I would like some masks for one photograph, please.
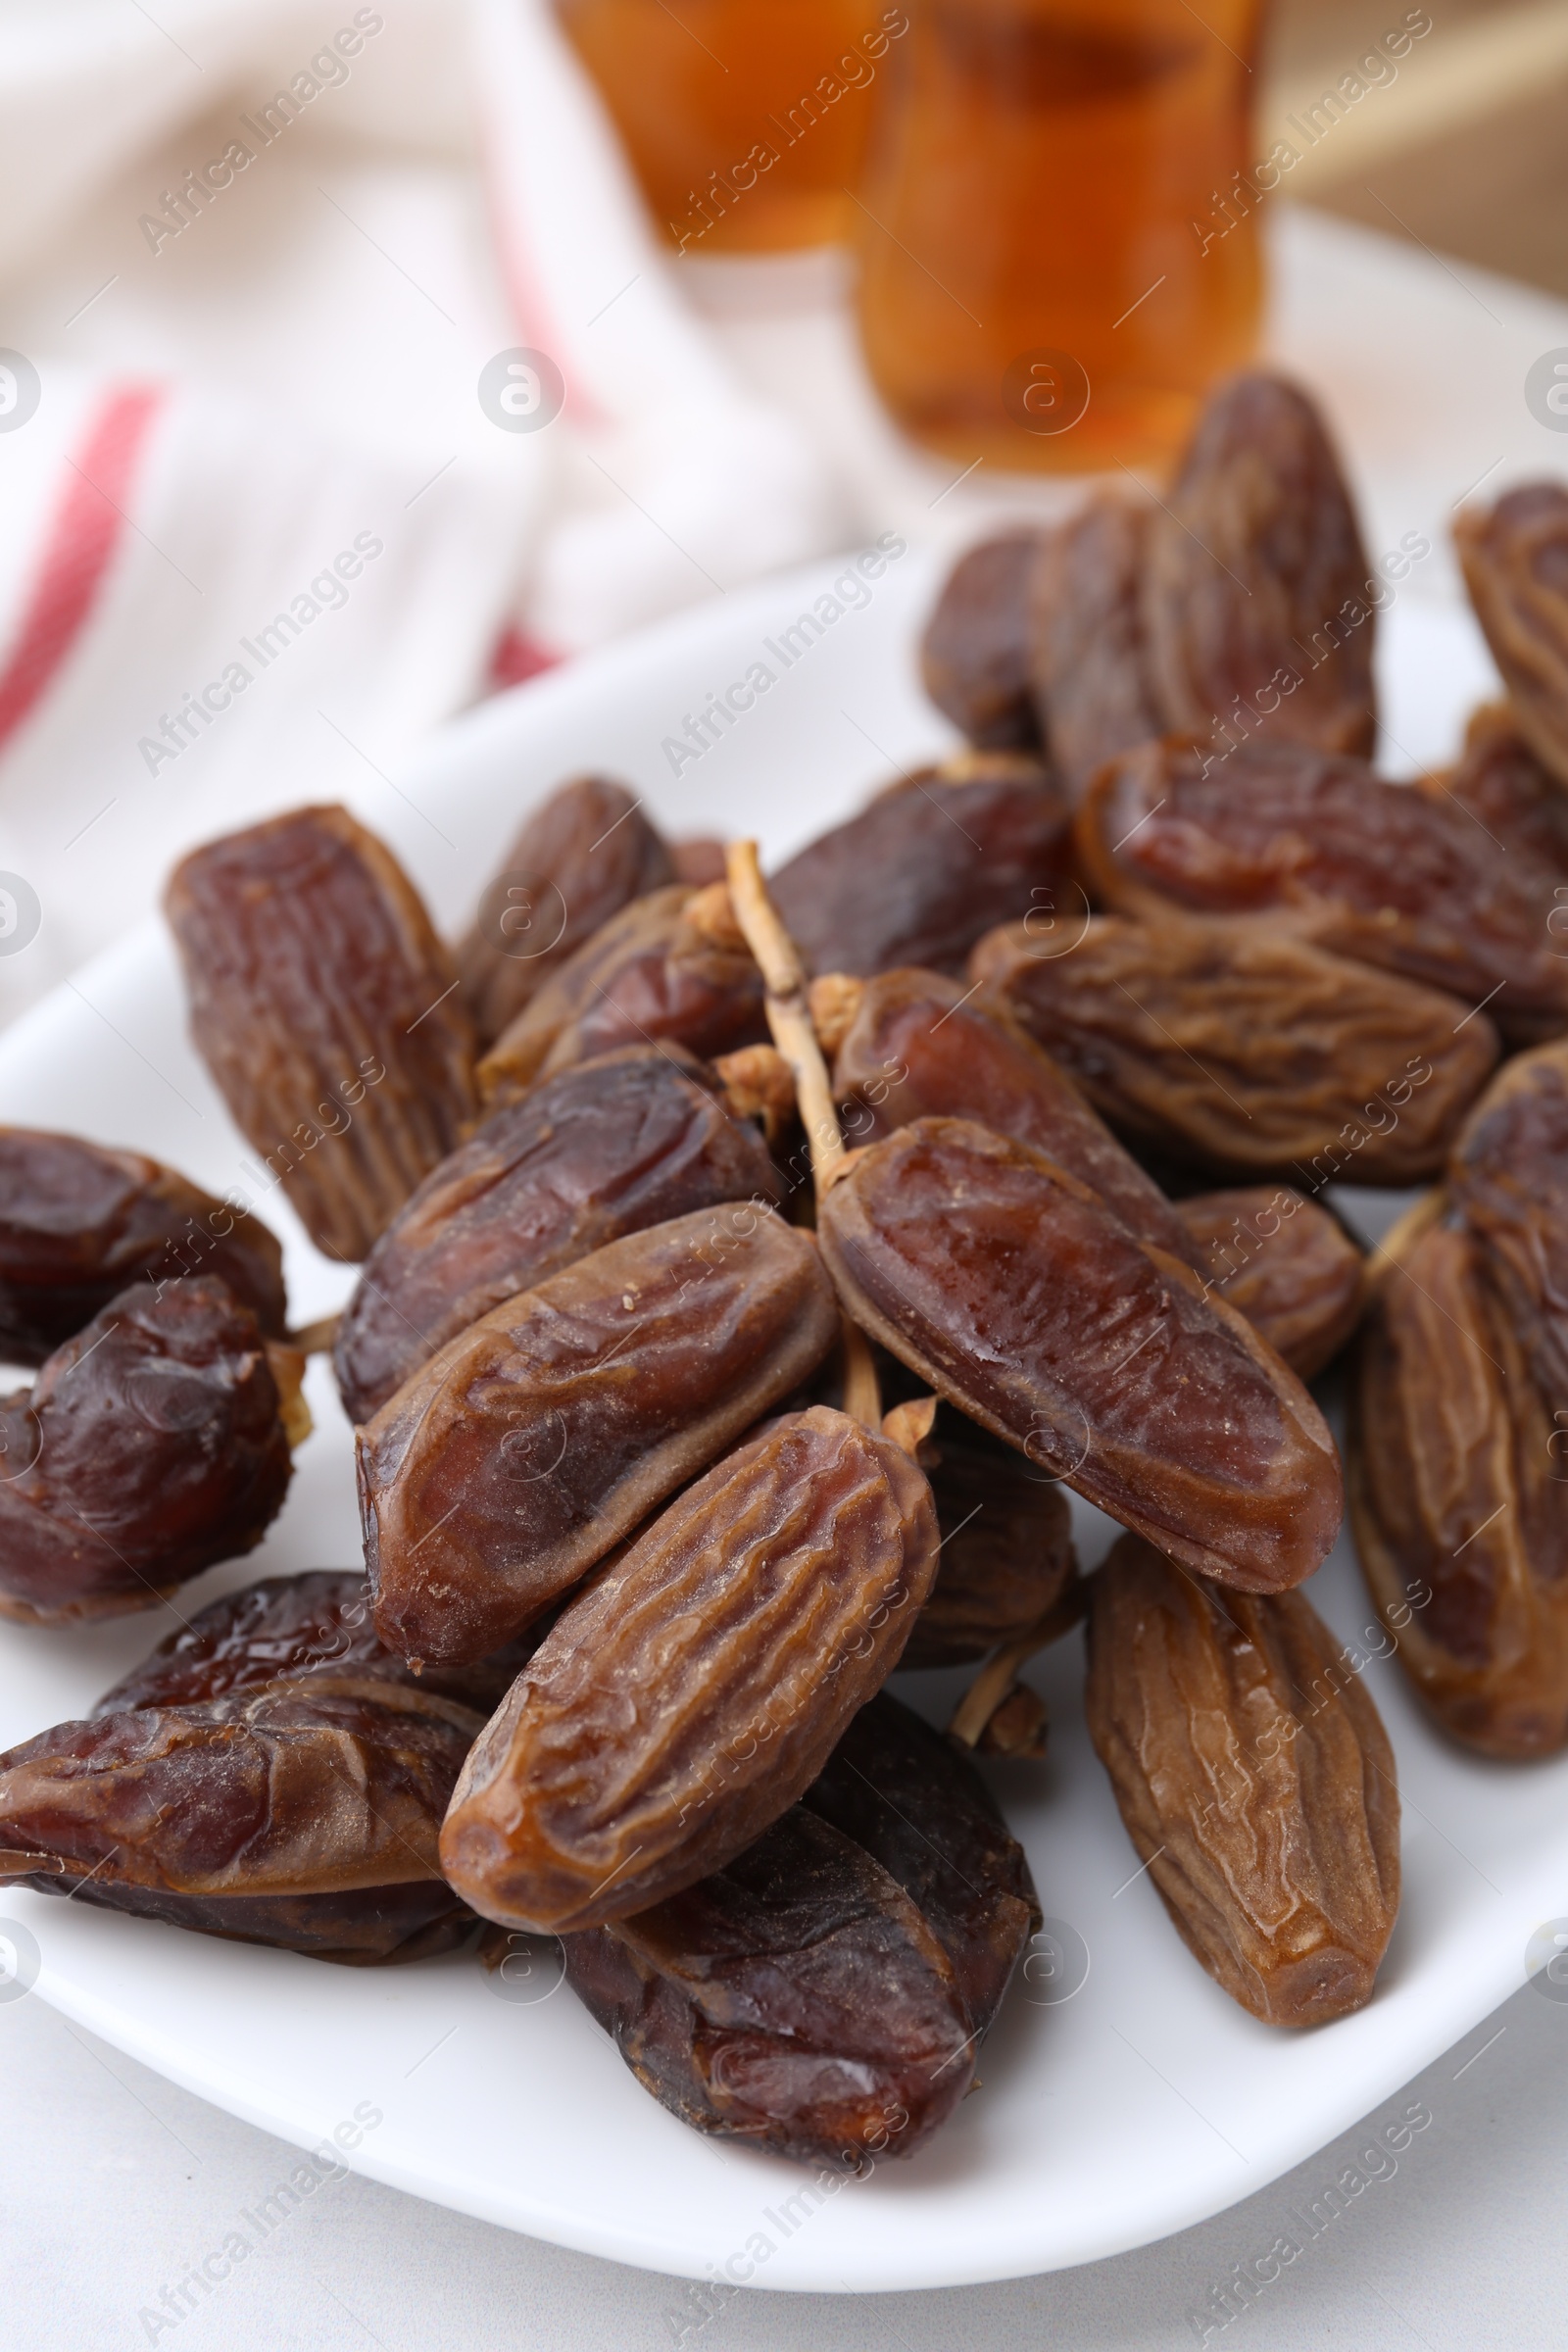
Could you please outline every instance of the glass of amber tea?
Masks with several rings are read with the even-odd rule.
[[[656,218],[678,252],[699,254],[773,252],[839,242],[848,236],[871,118],[869,91],[883,76],[890,51],[909,29],[906,11],[872,0],[557,0],[559,18],[605,97]]]
[[[957,462],[1039,471],[1162,466],[1183,442],[1205,388],[1252,351],[1263,293],[1255,209],[1267,172],[1253,169],[1251,122],[1260,0],[906,0],[911,30],[889,50],[858,220],[860,336],[872,377],[899,424],[921,445]]]

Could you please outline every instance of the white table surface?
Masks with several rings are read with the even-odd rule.
[[[682,2284],[523,2239],[350,2176],[325,2184],[176,2320],[162,2300],[298,2162],[294,2151],[161,2081],[26,1995],[0,2007],[0,2352],[92,2352],[152,2342],[310,2352],[374,2344],[393,2352],[477,2347],[622,2348],[671,2345],[688,2312]],[[1568,2007],[1525,1988],[1387,2110],[1420,2100],[1432,2116],[1387,2180],[1373,2180],[1250,2307],[1207,2342],[1380,2352],[1568,2345],[1562,2283],[1568,2238]],[[1324,397],[1355,474],[1373,556],[1413,527],[1431,535],[1437,552],[1417,594],[1452,592],[1446,528],[1453,504],[1483,476],[1489,491],[1533,472],[1568,473],[1568,438],[1545,431],[1525,409],[1523,375],[1542,351],[1568,346],[1568,309],[1544,296],[1312,215],[1280,213],[1271,340],[1277,357]],[[1072,2344],[1077,2352],[1199,2343],[1203,2323],[1189,2318],[1236,2263],[1260,2257],[1350,2161],[1359,2142],[1354,2132],[1244,2204],[1177,2237],[1116,2260],[1007,2285],[872,2298],[742,2293],[681,2340],[710,2352],[861,2352]],[[861,521],[957,541],[973,535],[1021,493],[982,475],[947,494],[950,471],[900,451],[873,413],[826,272],[785,265],[773,272],[711,272],[705,297],[741,366],[813,419],[837,453]]]

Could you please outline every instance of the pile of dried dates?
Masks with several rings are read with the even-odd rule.
[[[360,1272],[333,1325],[290,1332],[278,1242],[256,1215],[138,1154],[54,1134],[0,1130],[0,1347],[37,1376],[0,1403],[0,1612],[48,1628],[150,1605],[261,1542],[288,1493],[307,1351],[327,1347],[356,1442],[364,1561],[255,1584],[200,1608],[92,1710],[0,1756],[0,1877],[185,1928],[359,1965],[558,1936],[568,1982],[655,2097],[698,2129],[835,2168],[918,2148],[956,2107],[1041,1912],[978,1757],[1027,1770],[1047,1736],[1029,1655],[1086,1626],[1085,1719],[1131,1841],[1192,1957],[1255,2018],[1306,2027],[1369,2001],[1399,1903],[1399,1812],[1394,1753],[1364,1680],[1304,1595],[1347,1513],[1340,1452],[1306,1382],[1342,1366],[1352,1531],[1388,1645],[1443,1732],[1490,1758],[1531,1759],[1568,1745],[1568,490],[1530,484],[1459,518],[1464,577],[1504,684],[1448,771],[1397,784],[1374,773],[1373,630],[1411,551],[1370,564],[1335,449],[1302,392],[1253,373],[1214,393],[1166,500],[1102,490],[1063,522],[973,548],[949,577],[923,639],[924,681],[970,748],[888,788],[763,881],[752,844],[664,840],[631,793],[599,776],[566,783],[510,844],[468,938],[447,945],[391,852],[341,808],[302,808],[188,855],[167,892],[197,1042],[234,1119],[319,1250]],[[1344,1186],[1429,1187],[1371,1253],[1342,1220]],[[943,1731],[883,1689],[896,1668],[962,1667],[967,1688]],[[1079,1571],[1066,1489],[1124,1530],[1093,1574]]]

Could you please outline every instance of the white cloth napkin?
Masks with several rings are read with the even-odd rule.
[[[482,692],[682,604],[836,545],[845,529],[808,432],[744,386],[652,234],[602,107],[542,0],[392,0],[306,9],[272,0],[162,0],[155,17],[117,0],[16,0],[0,16],[0,1020],[16,1012],[147,909],[178,850],[258,813],[393,774],[420,734]],[[536,403],[517,429],[518,384]]]

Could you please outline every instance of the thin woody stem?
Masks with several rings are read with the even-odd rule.
[[[769,896],[760,871],[756,841],[732,841],[726,852],[727,880],[733,910],[764,980],[766,1018],[775,1046],[793,1074],[799,1110],[805,1126],[818,1201],[844,1163],[846,1154],[825,1061],[809,1013],[807,975],[798,952]],[[843,1323],[845,1411],[867,1427],[881,1430],[881,1404],[874,1363],[865,1335],[846,1316]]]
[[[948,1727],[950,1736],[972,1749],[979,1742],[994,1713],[1013,1689],[1020,1667],[1033,1654],[1067,1632],[1084,1613],[1087,1598],[1084,1584],[1076,1579],[1054,1604],[1022,1633],[991,1654],[961,1699]]]
[[[335,1313],[302,1327],[289,1335],[287,1344],[304,1354],[329,1351],[333,1346],[340,1317]]]
[[[795,1082],[800,1112],[806,1128],[814,1177],[819,1193],[846,1154],[825,1063],[810,1018],[807,977],[798,953],[768,894],[760,872],[756,841],[731,842],[727,851],[728,885],[735,915],[764,978],[766,1018],[776,1047],[790,1066]]]

